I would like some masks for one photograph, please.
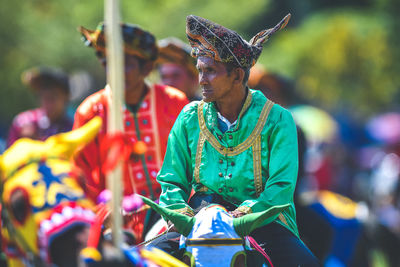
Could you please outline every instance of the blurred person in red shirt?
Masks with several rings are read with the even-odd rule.
[[[124,133],[129,136],[132,142],[143,141],[146,145],[146,152],[140,156],[133,156],[123,164],[123,195],[128,196],[137,193],[156,200],[161,193],[160,186],[155,180],[162,163],[166,148],[169,132],[182,108],[189,102],[181,91],[169,86],[148,83],[145,79],[153,69],[155,61],[158,55],[158,49],[155,37],[150,33],[135,25],[121,24],[124,47],[125,65],[125,104],[123,110]],[[101,168],[105,161],[100,157],[101,141],[107,131],[107,115],[109,111],[111,92],[108,84],[105,88],[87,97],[76,111],[74,122],[74,128],[78,128],[95,116],[100,116],[104,121],[102,129],[96,139],[87,145],[76,158],[76,164],[84,171],[87,178],[86,182],[87,194],[95,201],[101,191],[105,189],[106,183],[105,176]],[[103,65],[107,68],[104,29],[104,24],[100,23],[95,31],[80,27],[86,45],[93,47],[97,56]],[[136,243],[141,241],[145,230],[146,211],[136,214],[134,219],[127,223],[126,228],[132,228]]]
[[[196,63],[193,57],[191,57],[191,47],[179,39],[172,37],[161,39],[158,43],[159,47],[159,56],[157,60],[157,67],[160,75],[161,81],[163,84],[175,87],[185,93],[187,97],[190,101],[201,99],[198,83],[198,72],[196,68]]]

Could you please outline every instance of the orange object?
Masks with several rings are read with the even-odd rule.
[[[133,153],[140,155],[145,154],[147,150],[147,148],[146,144],[142,141],[139,141],[135,143],[133,149]]]

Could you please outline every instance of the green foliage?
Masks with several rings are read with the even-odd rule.
[[[389,30],[384,16],[372,13],[362,13],[354,11],[339,11],[327,13],[320,13],[307,19],[300,27],[290,30],[280,35],[263,54],[261,60],[270,70],[284,73],[297,81],[297,88],[303,96],[330,109],[345,108],[353,110],[359,116],[367,116],[393,107],[393,102],[399,88],[399,81],[396,74],[399,70],[400,66],[393,53],[395,51],[389,40]]]
[[[17,0],[9,2],[0,9],[0,26],[2,59],[0,63],[0,78],[2,85],[0,92],[0,121],[7,126],[16,114],[21,111],[36,106],[35,97],[21,83],[20,74],[29,67],[41,65],[60,67],[69,72],[81,69],[98,69],[98,64],[93,56],[93,52],[83,47],[77,28],[81,23],[88,21],[88,15],[91,14],[101,20],[102,14],[97,15],[103,8],[100,3],[98,13],[88,12],[90,6],[96,7],[88,3],[83,7],[83,1],[53,1],[41,0],[29,1]]]
[[[396,12],[391,12],[391,3],[396,0],[370,0],[328,1],[324,4],[320,1],[266,0],[229,1],[195,0],[120,0],[123,21],[138,24],[155,34],[158,39],[173,35],[185,41],[185,17],[190,14],[202,16],[235,30],[247,39],[266,27],[272,26],[289,11],[294,15],[288,29],[278,33],[266,45],[260,61],[266,65],[268,69],[278,71],[296,80],[300,91],[308,98],[328,107],[337,107],[341,105],[355,106],[363,116],[380,110],[393,104],[398,86],[399,54],[395,45],[400,43],[397,34]],[[32,66],[43,65],[60,67],[70,73],[86,70],[94,77],[93,90],[103,87],[105,80],[104,71],[95,58],[93,50],[84,46],[76,27],[81,25],[93,30],[104,17],[103,1],[93,0],[82,1],[78,0],[11,0],[0,9],[0,46],[2,53],[0,60],[0,79],[2,86],[0,93],[0,124],[7,126],[18,112],[36,106],[35,99],[21,83],[20,76],[23,71]],[[329,12],[323,12],[324,7],[346,6],[345,2],[355,6],[364,6],[364,12],[352,10]],[[371,4],[367,10],[367,3],[375,2],[375,10]]]
[[[93,30],[104,17],[104,1],[92,0],[81,1],[77,0],[62,1],[58,0],[15,0],[9,2],[0,9],[0,31],[1,41],[0,46],[2,53],[0,64],[1,71],[0,78],[2,85],[0,92],[0,122],[7,126],[17,113],[36,105],[35,99],[21,83],[20,78],[21,73],[26,69],[33,66],[42,65],[59,67],[70,73],[86,69],[94,78],[96,88],[101,88],[105,83],[104,71],[97,61],[91,48],[84,47],[77,29],[81,25]],[[269,1],[255,0],[241,1],[237,0],[227,1],[214,1],[208,0],[202,1],[166,0],[141,0],[129,1],[121,1],[121,11],[123,21],[138,24],[155,34],[158,39],[173,35],[185,40],[185,15],[193,14],[204,16],[239,31],[246,26],[248,18],[264,9]]]
[[[241,1],[237,0],[225,1],[204,0],[200,1],[194,0],[176,0],[172,1],[158,0],[138,0],[133,3],[130,1],[123,1],[123,17],[125,21],[136,23],[151,31],[159,38],[164,38],[170,36],[175,36],[185,40],[185,21],[186,16],[191,14],[205,17],[216,22],[240,32],[250,23],[249,19],[266,8],[269,1],[261,0],[255,0]]]

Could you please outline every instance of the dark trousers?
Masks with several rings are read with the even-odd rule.
[[[302,241],[284,227],[276,223],[271,223],[255,230],[250,234],[270,257],[274,266],[278,267],[282,266],[283,267],[307,267],[322,266],[317,259],[308,248],[304,245]]]
[[[274,266],[277,267],[308,267],[321,266],[319,262],[305,245],[294,235],[288,230],[282,226],[276,223],[272,223],[270,224],[259,228],[252,232],[251,235],[270,257]],[[156,239],[146,246],[146,248],[156,247],[178,258],[181,258],[183,251],[179,251],[179,242],[180,234],[175,232],[171,232]]]

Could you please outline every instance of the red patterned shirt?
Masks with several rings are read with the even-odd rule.
[[[156,181],[156,177],[158,172],[161,167],[165,152],[169,133],[181,109],[189,102],[182,92],[174,88],[161,85],[152,85],[149,90],[141,102],[137,111],[133,112],[130,108],[124,107],[124,131],[134,140],[141,140],[145,142],[147,146],[147,150],[144,156],[144,163],[141,158],[133,158],[124,164],[124,195],[129,195],[135,192],[145,196],[158,198],[161,191],[160,186]],[[95,116],[100,116],[103,120],[103,124],[102,129],[98,137],[84,148],[76,158],[77,165],[84,171],[87,178],[87,193],[94,201],[97,196],[105,187],[105,178],[100,169],[102,164],[99,155],[99,137],[106,132],[107,126],[107,113],[110,96],[110,91],[107,86],[106,88],[95,93],[90,96],[79,106],[75,115],[74,128],[78,128]],[[152,186],[151,190],[149,190],[148,184],[150,179]]]

